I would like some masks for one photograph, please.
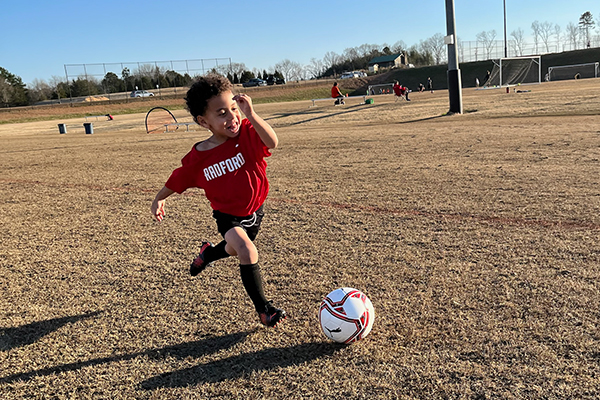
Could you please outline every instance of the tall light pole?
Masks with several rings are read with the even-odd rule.
[[[508,57],[507,52],[507,33],[506,14],[506,0],[503,0],[504,10],[504,57],[506,58]]]
[[[461,76],[458,61],[458,53],[456,47],[457,38],[455,25],[454,6],[454,0],[446,0],[446,13],[447,35],[445,38],[445,42],[448,46],[448,69],[447,76],[449,92],[450,110],[451,113],[458,113],[462,114],[463,111],[461,85]]]

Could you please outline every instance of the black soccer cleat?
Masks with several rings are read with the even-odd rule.
[[[190,276],[196,276],[206,268],[210,266],[213,263],[205,263],[204,258],[204,253],[206,249],[210,247],[214,247],[212,243],[208,242],[202,242],[202,244],[199,255],[194,259],[190,266]]]
[[[281,322],[287,318],[287,315],[285,311],[277,308],[272,305],[269,301],[265,306],[265,310],[259,313],[259,317],[262,324],[268,327],[275,327]]]

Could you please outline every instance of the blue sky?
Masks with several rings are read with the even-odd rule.
[[[311,58],[321,59],[328,50],[340,54],[347,48],[365,44],[393,44],[400,39],[410,46],[437,33],[446,34],[445,0],[401,0],[355,1],[351,0],[253,1],[231,0],[225,2],[200,0],[91,1],[71,0],[3,1],[0,14],[2,33],[0,40],[0,66],[21,77],[26,85],[37,79],[48,81],[53,76],[65,77],[64,64],[137,62],[213,58],[231,58],[233,62],[245,63],[248,68],[268,69],[284,58],[307,65]],[[600,21],[600,3],[596,0],[506,0],[508,33],[520,27],[530,36],[532,21],[549,22],[560,25],[563,31],[569,22],[577,23],[581,14],[590,10],[596,21]],[[455,0],[457,36],[464,41],[475,41],[478,32],[496,30],[498,41],[503,38],[503,0]]]

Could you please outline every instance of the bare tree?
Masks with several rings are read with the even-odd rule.
[[[306,78],[307,72],[306,68],[300,63],[298,62],[292,61],[290,73],[290,80],[294,80],[298,81],[303,80]]]
[[[557,23],[554,27],[554,32],[553,32],[556,37],[556,41],[557,45],[556,51],[559,52],[560,50],[561,36],[562,38],[561,32],[561,28]],[[563,47],[564,49],[564,44]]]
[[[425,40],[429,42],[429,48],[430,48],[436,64],[441,64],[446,59],[445,55],[446,47],[444,40],[444,36],[440,33],[436,33],[431,37]]]
[[[391,47],[391,51],[395,54],[401,53],[405,51],[408,47],[404,41],[400,40],[399,40]]]
[[[566,27],[566,34],[568,38],[568,40],[571,46],[570,50],[574,50],[577,49],[577,44],[579,40],[579,31],[578,26],[571,22],[569,22]]]
[[[531,26],[534,36],[535,53],[539,53],[539,49],[538,49],[540,37],[540,25],[538,21],[537,20],[533,22]]]
[[[357,49],[358,52],[361,57],[369,57],[373,56],[374,53],[378,52],[380,47],[379,45],[371,44],[361,44]]]
[[[311,58],[310,62],[306,67],[307,72],[315,79],[320,77],[325,71],[325,66],[322,60],[313,58]]]
[[[418,53],[423,55],[423,60],[427,62],[426,63],[425,65],[430,65],[434,63],[435,62],[433,54],[433,50],[431,48],[431,44],[430,42],[426,40],[426,41],[421,40],[418,46],[414,46],[414,44],[411,48],[413,53]]]
[[[351,48],[346,48],[342,54],[342,58],[343,60],[352,62],[359,58],[359,53],[357,48],[353,47]]]
[[[285,59],[276,64],[275,65],[275,69],[280,72],[281,72],[284,77],[286,81],[297,80],[301,80],[303,77],[303,69],[302,65],[297,62],[292,61],[288,59]]]
[[[523,54],[524,48],[526,44],[525,39],[525,33],[522,28],[518,28],[517,30],[512,31],[510,35],[514,40],[512,42],[514,49],[515,54],[519,56],[523,56]]]
[[[243,72],[247,70],[247,68],[245,64],[243,63],[231,63],[230,65],[231,69],[231,73],[236,75],[239,77],[241,76]]]
[[[323,59],[324,65],[325,63],[326,68],[332,68],[334,73],[336,76],[335,65],[339,63],[340,59],[340,57],[337,53],[329,51],[324,55]]]
[[[39,101],[47,100],[51,98],[53,89],[48,83],[43,80],[36,79],[33,80],[30,86],[30,91],[29,89],[28,94],[31,104]]]
[[[540,39],[543,43],[546,49],[546,52],[550,52],[549,43],[551,37],[554,32],[554,25],[547,21],[545,21],[539,24],[539,35]]]
[[[487,59],[490,59],[493,48],[494,42],[496,35],[496,31],[494,30],[490,30],[492,31],[483,31],[477,34],[476,37],[478,42],[481,42],[486,52]]]
[[[141,76],[153,77],[155,73],[155,66],[152,64],[143,64],[138,67],[138,68],[136,72],[136,75]]]

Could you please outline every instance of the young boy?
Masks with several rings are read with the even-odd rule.
[[[192,187],[202,188],[211,205],[218,230],[224,239],[215,246],[209,242],[202,242],[200,253],[190,265],[190,274],[194,277],[217,260],[231,256],[238,256],[242,282],[259,315],[261,323],[272,328],[287,317],[285,311],[275,307],[265,297],[258,261],[258,252],[253,242],[258,233],[263,215],[263,203],[268,195],[269,185],[266,175],[266,157],[271,156],[270,149],[276,148],[278,141],[277,135],[271,126],[255,113],[250,96],[242,94],[233,95],[231,83],[225,78],[217,75],[209,75],[196,81],[187,92],[186,105],[196,123],[213,133],[208,139],[195,144],[191,150],[182,160],[182,166],[174,170],[162,189],[158,192],[151,206],[151,212],[158,221],[162,221],[165,215],[165,199],[176,192],[180,194]],[[242,119],[240,110],[245,114],[246,118]]]

